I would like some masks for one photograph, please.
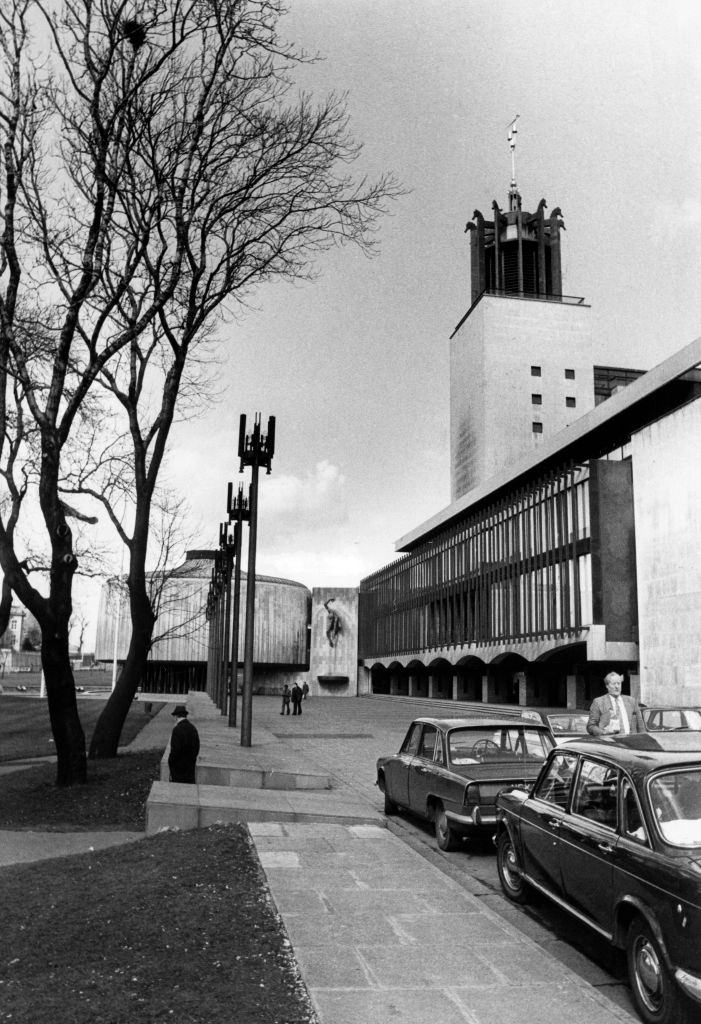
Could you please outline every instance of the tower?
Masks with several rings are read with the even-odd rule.
[[[533,449],[594,406],[593,371],[590,336],[590,308],[579,298],[563,295],[560,238],[564,226],[559,206],[546,216],[547,202],[541,198],[535,213],[524,212],[514,170],[515,120],[508,131],[513,164],[507,212],[502,211],[495,199],[492,204],[493,218],[490,222],[476,209],[465,230],[470,234],[471,268],[471,305],[450,338],[451,498],[453,502]]]

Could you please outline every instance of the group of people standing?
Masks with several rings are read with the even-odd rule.
[[[289,684],[285,684],[282,693],[282,706],[280,715],[290,714],[290,703],[292,706],[292,715],[302,715],[302,701],[306,699],[309,692],[308,684],[305,681],[301,687],[296,682],[290,690]]]

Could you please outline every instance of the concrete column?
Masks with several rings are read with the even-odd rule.
[[[408,696],[411,697],[415,695],[415,677],[411,673],[408,677]]]
[[[459,699],[458,692],[458,676],[455,672],[452,677],[452,692],[451,696],[453,701],[457,701]]]
[[[639,703],[641,699],[640,680],[640,675],[636,673],[629,673],[630,691],[631,697]]]
[[[577,708],[577,675],[568,675],[566,678],[566,704],[567,708]]]
[[[366,667],[361,664],[358,668],[358,695],[367,695],[372,692],[371,671]]]
[[[433,700],[434,694],[434,674],[429,673],[427,678],[428,686],[428,698]]]
[[[525,672],[516,672],[516,680],[518,684],[518,702],[519,706],[527,706],[529,702],[528,683]]]
[[[486,673],[482,677],[482,699],[481,697],[483,703],[489,703],[490,696],[489,689],[489,677]]]

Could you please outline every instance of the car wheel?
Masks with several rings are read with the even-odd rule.
[[[657,941],[647,923],[638,916],[630,925],[627,940],[627,957],[629,977],[636,1007],[640,1015],[647,1024],[685,1024],[690,1021],[689,1008],[684,996],[679,990],[668,969]]]
[[[527,893],[526,884],[519,872],[517,859],[513,842],[508,830],[504,829],[499,836],[497,844],[497,869],[501,885],[504,893],[510,901],[520,904],[527,902]]]
[[[436,842],[439,849],[443,851],[450,851],[456,848],[458,844],[458,836],[450,825],[442,804],[437,804],[434,811],[434,819]]]
[[[398,810],[398,805],[384,792],[384,814],[387,816],[392,816],[397,814]]]

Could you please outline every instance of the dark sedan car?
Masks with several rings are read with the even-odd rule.
[[[639,1013],[648,1024],[681,1024],[701,1019],[701,736],[690,731],[576,739],[553,751],[531,791],[504,792],[498,797],[497,867],[504,894],[514,902],[524,902],[531,886],[555,901],[613,945],[626,950],[632,991]]]
[[[413,722],[398,753],[380,758],[377,763],[377,783],[385,798],[385,814],[392,815],[401,807],[434,822],[438,848],[450,851],[465,835],[491,835],[496,821],[496,796],[502,788],[532,781],[537,775],[553,745],[549,730],[544,726],[518,719],[449,719],[421,718]]]

